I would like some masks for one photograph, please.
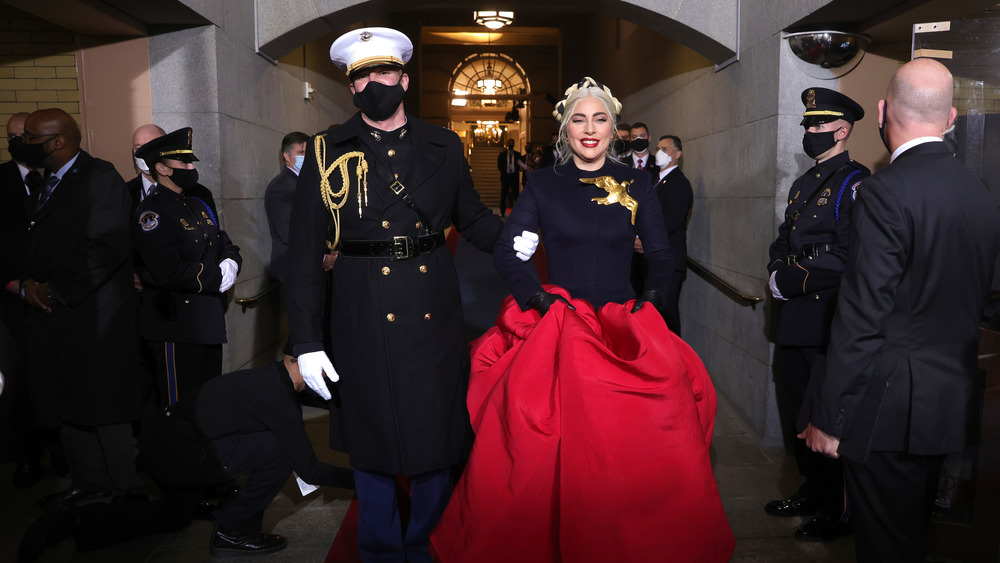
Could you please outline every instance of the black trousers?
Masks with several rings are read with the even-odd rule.
[[[846,471],[848,494],[852,504],[852,524],[858,563],[924,562],[926,547],[925,538],[944,456],[921,456],[898,452],[876,452],[870,452],[868,460],[862,464],[846,460]]]
[[[665,299],[665,307],[663,315],[666,323],[670,330],[679,336],[681,335],[681,328],[679,306],[679,298],[681,287],[686,277],[686,269],[679,270],[675,269],[671,278],[671,284]]]
[[[155,375],[159,392],[160,409],[170,406],[179,401],[193,409],[201,383],[222,374],[222,344],[213,345],[167,342],[149,342],[152,348],[155,365]]]
[[[501,181],[500,204],[501,215],[503,215],[508,206],[508,197],[511,208],[519,195],[519,173],[514,173],[510,174],[506,173],[501,173]]]
[[[256,532],[261,530],[264,511],[287,481],[293,469],[287,455],[275,435],[269,431],[233,435],[212,439],[211,446],[228,477],[235,478],[249,473],[249,478],[236,495],[220,504],[214,513],[215,519],[224,527],[237,532]]]
[[[146,493],[144,482],[138,477],[135,467],[135,447],[132,426],[130,422],[96,426],[80,426],[65,422],[60,430],[74,486],[87,491],[103,491],[114,495]]]
[[[788,432],[792,432],[793,447],[799,473],[806,479],[797,492],[801,495],[820,500],[822,513],[836,520],[840,519],[846,522],[847,512],[844,483],[843,464],[839,459],[832,459],[813,451],[806,446],[805,441],[795,437],[795,422],[803,405],[810,374],[818,356],[826,351],[824,347],[793,347],[783,346],[779,349],[781,370],[779,405],[784,426]]]

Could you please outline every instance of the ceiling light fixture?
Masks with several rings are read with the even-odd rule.
[[[474,11],[474,18],[476,23],[484,26],[492,30],[496,30],[512,24],[514,19],[514,11],[506,11],[486,10],[484,11]]]

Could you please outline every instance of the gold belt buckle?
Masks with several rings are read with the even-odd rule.
[[[403,184],[397,180],[396,180],[390,184],[389,187],[397,196],[406,188]]]
[[[393,236],[393,258],[396,260],[404,260],[412,258],[413,256],[414,245],[412,237],[406,236]]]

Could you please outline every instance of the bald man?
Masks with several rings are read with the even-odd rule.
[[[804,436],[809,447],[828,456],[844,458],[858,562],[924,561],[926,530],[944,456],[967,448],[981,408],[977,380],[978,327],[982,307],[993,280],[995,262],[1000,251],[1000,214],[982,182],[949,153],[941,137],[957,117],[952,102],[953,77],[943,65],[931,59],[917,59],[899,68],[878,107],[881,136],[891,155],[890,165],[863,181],[853,213],[850,246],[832,327],[825,370]]]
[[[135,330],[130,227],[130,203],[123,180],[112,165],[80,150],[81,133],[76,122],[66,112],[54,108],[35,111],[26,120],[21,154],[27,166],[45,168],[45,185],[28,198],[29,220],[21,292],[27,306],[27,341],[30,360],[32,408],[43,427],[59,426],[70,467],[72,486],[52,496],[69,503],[110,496],[145,496],[145,486],[135,473],[131,422],[139,416],[148,381],[138,376],[137,335]]]
[[[146,124],[140,126],[134,131],[132,139],[132,154],[138,174],[135,178],[127,182],[127,187],[132,203],[133,209],[152,192],[156,184],[145,162],[140,159],[135,158],[135,153],[141,146],[154,139],[165,135],[165,130],[154,124]]]

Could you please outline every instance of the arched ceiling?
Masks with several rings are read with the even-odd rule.
[[[518,13],[545,14],[557,19],[560,14],[600,13],[614,16],[660,33],[684,45],[717,63],[730,59],[736,52],[738,0],[576,0],[571,4],[558,0],[540,6],[537,1],[507,0],[500,8]],[[259,51],[275,60],[293,49],[331,32],[340,31],[356,22],[385,15],[396,9],[467,13],[471,24],[472,9],[484,6],[475,6],[464,0],[410,0],[405,3],[389,0],[285,0],[281,2],[258,2],[256,31]]]

